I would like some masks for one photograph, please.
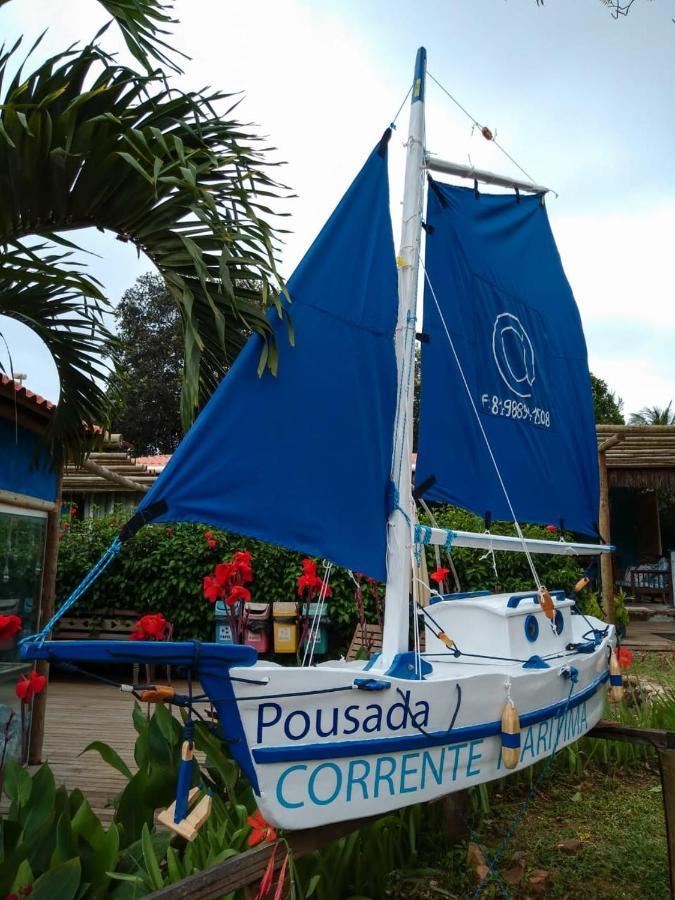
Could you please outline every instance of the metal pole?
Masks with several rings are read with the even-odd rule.
[[[426,50],[420,47],[416,58],[409,124],[400,249],[398,258],[399,272],[399,303],[395,345],[398,368],[398,402],[391,478],[396,489],[397,507],[391,514],[388,523],[387,577],[382,652],[377,668],[388,668],[396,654],[408,649],[411,526],[413,511],[411,483],[413,404],[413,373],[409,367],[414,365],[415,320],[422,213],[424,190],[424,107],[426,68]]]
[[[426,159],[427,166],[429,170],[490,184],[520,190],[524,192],[539,193],[545,194],[552,189],[526,181],[510,178],[485,170],[476,169],[472,167],[440,159],[431,155],[427,154]]]
[[[54,612],[55,602],[57,565],[59,546],[60,520],[63,478],[63,466],[58,473],[56,500],[48,514],[47,531],[38,627],[50,619]],[[39,764],[42,760],[47,695],[48,691],[34,696],[31,717],[28,756],[28,763],[32,765]],[[49,678],[49,662],[41,660],[35,666],[38,673]]]
[[[602,540],[609,544],[611,539],[609,492],[606,456],[605,450],[599,453],[599,475],[600,493],[599,516],[599,529]],[[601,558],[601,582],[604,607],[608,622],[615,624],[613,569],[612,554],[604,554]]]

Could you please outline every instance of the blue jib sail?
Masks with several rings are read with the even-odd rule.
[[[270,315],[279,348],[278,375],[256,373],[262,345],[260,337],[252,336],[139,508],[138,513],[163,500],[167,509],[153,521],[197,521],[321,557],[381,580],[385,579],[387,492],[391,464],[397,376],[393,341],[397,312],[397,275],[390,217],[386,141],[375,149],[288,282],[296,346],[290,346],[286,326],[273,311]]]
[[[424,330],[430,340],[422,345],[422,384],[416,484],[436,477],[424,498],[448,502],[492,518],[510,520],[511,515],[478,423],[484,428],[519,521],[558,525],[587,534],[596,534],[599,496],[597,446],[586,349],[579,314],[559,257],[541,196],[478,195],[473,190],[433,182],[428,196],[426,270],[462,367],[479,419],[472,407],[429,285],[425,283]]]

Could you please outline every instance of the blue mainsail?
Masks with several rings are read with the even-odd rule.
[[[391,463],[397,375],[393,338],[397,313],[397,275],[389,206],[386,144],[384,140],[369,158],[286,285],[292,300],[290,310],[295,332],[295,347],[290,347],[284,323],[271,313],[279,350],[278,376],[257,374],[262,339],[252,337],[140,506],[140,513],[162,500],[167,505],[156,521],[197,521],[325,558],[378,579],[385,580],[387,492]]]
[[[590,535],[596,532],[599,496],[597,446],[586,350],[579,314],[555,245],[542,196],[478,195],[474,190],[433,182],[428,196],[426,270],[463,370],[479,419],[474,413],[429,285],[425,283],[424,328],[430,340],[422,345],[422,383],[416,484],[436,477],[424,498],[454,503],[481,515],[488,513],[496,520],[512,518],[485,444],[478,419],[489,440],[519,521],[551,523]]]

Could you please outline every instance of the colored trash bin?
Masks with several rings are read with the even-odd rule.
[[[319,610],[320,603],[313,602],[308,604],[302,604],[302,615],[307,617],[307,627],[305,635],[303,639],[303,647],[311,641],[313,645],[313,652],[320,655],[328,653],[328,641],[327,626],[329,622],[328,610],[324,601],[323,610],[318,622],[316,620]]]
[[[274,652],[279,653],[296,653],[298,648],[297,603],[281,601],[273,603],[273,620]]]
[[[223,600],[217,600],[215,606],[215,639],[216,643],[225,643],[230,644],[234,643],[232,630],[230,609]]]
[[[256,649],[259,654],[263,654],[269,652],[270,648],[270,637],[271,607],[270,603],[263,603],[251,602],[246,604],[247,610],[247,614],[244,643]]]

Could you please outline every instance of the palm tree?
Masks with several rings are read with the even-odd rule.
[[[268,222],[269,205],[284,192],[268,173],[269,163],[259,140],[232,116],[238,99],[219,91],[186,93],[171,87],[166,71],[152,69],[152,59],[179,72],[161,36],[171,19],[159,0],[100,0],[119,23],[129,47],[145,69],[142,73],[116,63],[99,44],[105,28],[85,48],[65,50],[25,73],[26,60],[3,90],[20,45],[0,50],[0,312],[26,324],[42,338],[54,357],[61,385],[61,396],[48,438],[56,458],[83,452],[93,424],[105,425],[113,396],[107,389],[113,377],[116,339],[105,324],[110,305],[99,283],[87,275],[66,232],[88,227],[111,232],[120,240],[131,242],[155,264],[180,310],[185,344],[185,359],[181,414],[186,427],[203,399],[215,388],[218,372],[235,356],[251,329],[263,335],[261,366],[276,370],[277,353],[264,307],[274,304],[280,317],[286,316],[279,295],[284,290],[276,270],[274,233]]]
[[[641,425],[675,425],[675,412],[671,412],[672,402],[671,400],[666,407],[662,408],[656,406],[650,407],[643,407],[639,412],[631,414],[630,419],[630,424]]]

